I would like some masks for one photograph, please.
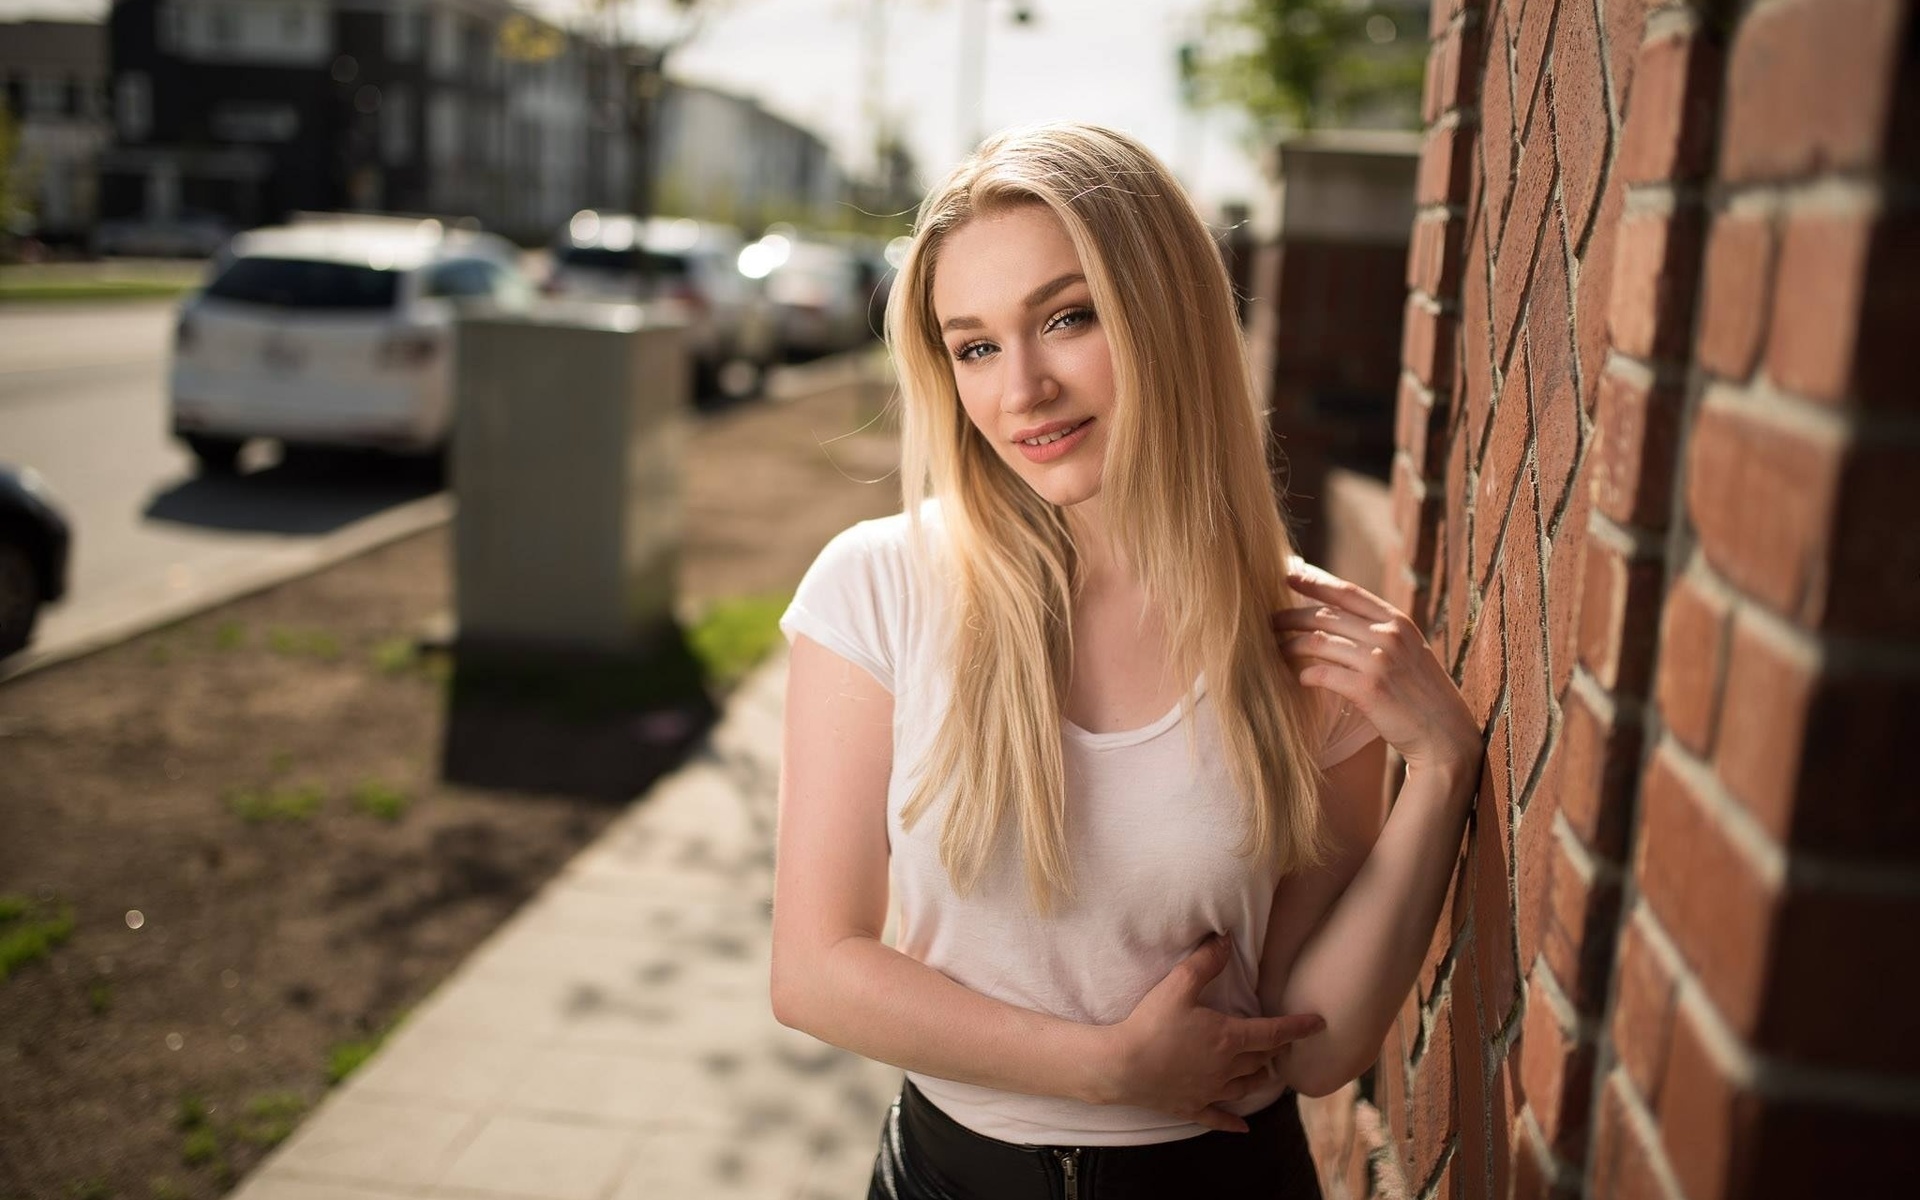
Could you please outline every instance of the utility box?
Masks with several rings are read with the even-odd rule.
[[[452,472],[458,507],[455,536],[457,626],[461,648],[619,656],[645,652],[649,640],[671,626],[682,525],[681,464],[689,423],[688,371],[681,326],[640,305],[582,305],[513,312],[489,310],[462,314],[455,337],[456,403]]]

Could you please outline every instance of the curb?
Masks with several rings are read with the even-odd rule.
[[[116,645],[139,635],[240,598],[319,571],[369,551],[449,522],[457,508],[451,492],[440,492],[377,513],[319,541],[285,546],[217,581],[152,604],[130,602],[54,639],[42,639],[0,667],[0,683]]]

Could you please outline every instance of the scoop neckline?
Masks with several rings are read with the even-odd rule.
[[[1164,734],[1178,723],[1189,700],[1196,705],[1206,692],[1206,680],[1203,673],[1183,697],[1167,712],[1149,724],[1132,729],[1095,733],[1062,716],[1062,724],[1066,734],[1078,742],[1091,748],[1108,749],[1123,747],[1142,743]]]

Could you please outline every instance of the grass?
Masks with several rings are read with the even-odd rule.
[[[186,1093],[177,1100],[175,1126],[182,1131],[190,1131],[206,1125],[210,1111],[203,1098],[196,1093]]]
[[[277,1145],[289,1136],[306,1110],[306,1100],[297,1093],[284,1091],[262,1094],[249,1101],[243,1111],[243,1117],[232,1132],[241,1140],[260,1147],[269,1148]]]
[[[65,1191],[70,1200],[110,1200],[114,1193],[112,1188],[104,1178],[95,1177],[90,1179],[70,1184]]]
[[[90,1010],[97,1016],[104,1016],[111,1010],[113,999],[113,990],[111,984],[103,981],[94,983],[89,989],[88,998]]]
[[[191,1200],[192,1193],[166,1176],[151,1177],[148,1185],[151,1200]]]
[[[228,808],[249,824],[272,822],[298,822],[310,819],[325,802],[325,791],[320,785],[311,783],[257,788],[240,788],[228,793],[227,800]]]
[[[410,637],[400,636],[386,639],[375,645],[371,652],[371,660],[376,669],[385,675],[394,676],[405,674],[413,670],[421,662],[416,641]]]
[[[181,1156],[183,1164],[190,1166],[203,1166],[214,1162],[221,1156],[217,1132],[210,1126],[203,1125],[188,1132],[182,1143]]]
[[[336,1085],[344,1081],[378,1051],[386,1039],[406,1017],[407,1012],[403,1010],[395,1015],[382,1027],[365,1037],[337,1043],[328,1051],[328,1083]]]
[[[66,940],[74,930],[74,913],[71,906],[63,905],[55,912],[51,904],[37,905],[27,897],[15,894],[0,896],[0,982],[24,965],[49,956],[52,950]]]
[[[709,606],[689,633],[689,642],[710,683],[719,688],[731,687],[777,646],[782,637],[777,622],[789,604],[790,594],[735,597],[721,600]]]
[[[336,636],[324,630],[306,630],[282,627],[275,627],[267,632],[267,646],[273,652],[287,657],[310,658],[328,662],[337,661],[342,657],[342,647]]]
[[[372,816],[391,822],[399,820],[411,805],[411,798],[406,792],[377,780],[368,780],[356,786],[349,795],[355,809]]]
[[[228,620],[222,622],[216,629],[214,635],[214,645],[217,650],[226,651],[242,648],[247,640],[247,629],[242,622],[235,620]]]
[[[170,299],[178,297],[193,289],[193,283],[176,283],[158,280],[38,280],[0,279],[0,305],[12,303],[46,303],[113,300]]]

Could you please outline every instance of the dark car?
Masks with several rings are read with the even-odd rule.
[[[37,474],[30,469],[0,465],[0,658],[14,653],[27,645],[41,605],[60,599],[66,591],[70,538],[69,526]]]

